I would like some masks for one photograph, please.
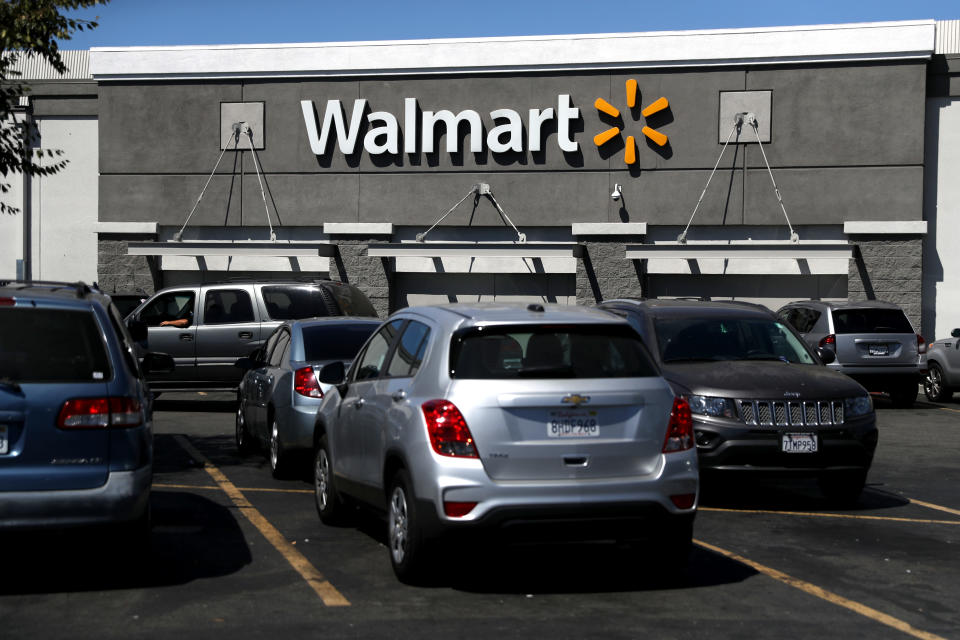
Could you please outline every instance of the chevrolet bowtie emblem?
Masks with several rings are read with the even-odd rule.
[[[583,396],[579,394],[568,394],[562,398],[562,403],[567,404],[571,404],[577,407],[583,404],[586,404],[590,402],[590,396]]]

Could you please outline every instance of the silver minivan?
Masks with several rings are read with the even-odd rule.
[[[377,318],[376,311],[363,293],[351,284],[330,281],[310,282],[238,282],[170,287],[157,292],[126,317],[128,326],[146,331],[145,349],[170,354],[176,361],[175,373],[149,376],[151,387],[156,391],[179,389],[235,389],[244,372],[234,365],[238,358],[247,356],[260,347],[282,322],[302,318],[351,315]]]
[[[563,537],[629,541],[654,539],[658,557],[672,567],[684,564],[690,548],[699,483],[690,409],[685,400],[675,397],[638,335],[625,320],[599,310],[556,305],[456,304],[405,309],[392,315],[367,342],[345,376],[342,362],[321,368],[319,381],[333,384],[319,410],[315,440],[315,495],[321,520],[333,523],[344,513],[345,500],[358,501],[387,512],[390,562],[401,581],[417,580],[429,567],[438,542],[457,534],[476,531],[526,539]]]

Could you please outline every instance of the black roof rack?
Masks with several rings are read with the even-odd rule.
[[[73,282],[57,281],[35,280],[14,280],[0,280],[0,287],[11,287],[19,289],[26,289],[42,287],[53,290],[62,289],[73,289],[77,297],[81,298],[90,293],[101,293],[96,283],[89,285],[81,281]]]

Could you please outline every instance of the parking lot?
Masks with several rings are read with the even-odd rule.
[[[257,638],[281,631],[334,637],[429,636],[470,638],[551,636],[600,637],[960,637],[960,552],[960,471],[955,458],[960,446],[960,401],[939,405],[921,402],[909,410],[892,409],[886,399],[876,399],[881,439],[864,494],[856,509],[837,510],[822,499],[815,483],[795,482],[775,486],[754,482],[706,487],[695,529],[696,548],[686,571],[674,577],[649,575],[642,560],[611,544],[570,544],[454,549],[447,560],[445,576],[430,587],[408,587],[395,580],[384,545],[385,526],[376,516],[360,513],[348,526],[332,528],[318,522],[308,477],[274,481],[262,454],[239,459],[233,443],[234,403],[230,394],[165,394],[156,402],[152,553],[143,563],[130,562],[110,537],[94,532],[0,536],[0,621],[3,637],[97,637],[226,635]]]

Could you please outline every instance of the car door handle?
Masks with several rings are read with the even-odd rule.
[[[188,333],[183,333],[179,335],[179,340],[181,341],[188,342],[193,341],[193,337],[192,334]]]
[[[358,398],[354,404],[354,408],[358,409],[362,408],[365,403],[365,402],[363,398]]]
[[[252,332],[245,331],[241,331],[239,332],[238,333],[238,337],[242,339],[252,339]]]
[[[400,402],[406,399],[407,395],[405,391],[401,389],[396,391],[392,394],[392,398],[394,402]]]

